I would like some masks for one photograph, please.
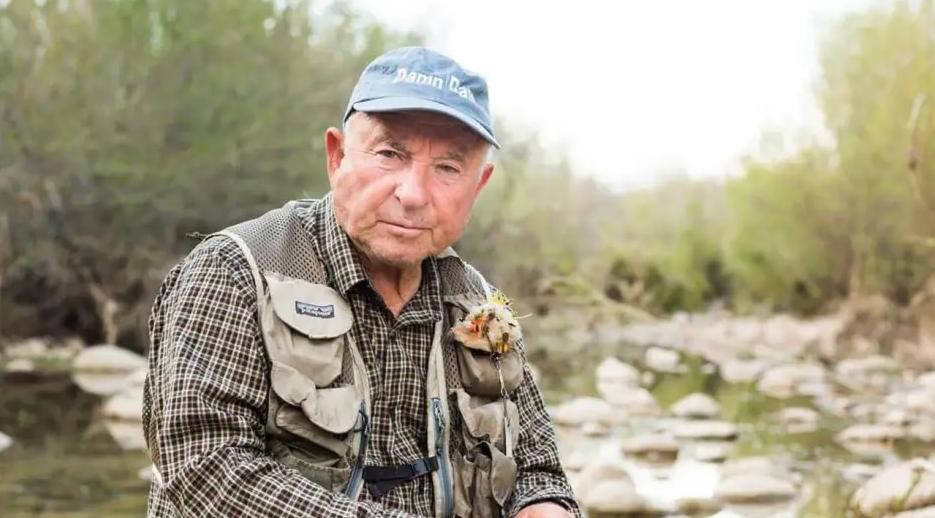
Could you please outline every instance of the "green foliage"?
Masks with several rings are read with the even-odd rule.
[[[935,53],[935,10],[931,1],[911,2],[901,1],[844,17],[829,30],[821,49],[822,78],[819,99],[835,142],[833,149],[806,148],[793,157],[774,163],[750,163],[746,175],[730,183],[731,237],[727,260],[749,300],[769,301],[775,306],[814,311],[841,297],[882,293],[904,304],[932,271],[930,240],[935,232],[931,217],[935,204],[935,167],[932,163],[935,113],[924,101],[935,92],[935,72],[931,60]]]
[[[145,312],[167,266],[194,244],[185,234],[210,231],[258,214],[293,197],[319,195],[327,189],[321,133],[338,122],[348,95],[363,65],[387,47],[418,41],[418,36],[393,34],[340,3],[324,12],[311,10],[308,1],[223,0],[215,2],[172,0],[11,0],[0,12],[0,335],[77,332],[89,339],[110,339],[119,331],[121,344],[145,343]],[[780,160],[749,159],[742,174],[725,182],[673,176],[650,189],[616,194],[597,182],[574,175],[571,163],[530,136],[499,129],[505,149],[497,158],[497,173],[479,200],[459,250],[510,295],[538,305],[538,299],[594,303],[614,301],[658,313],[700,309],[719,300],[738,308],[789,309],[807,313],[825,309],[844,297],[878,293],[906,303],[932,271],[935,240],[935,12],[932,0],[901,0],[849,15],[830,26],[822,41],[818,98],[834,142],[808,146]]]
[[[847,207],[840,193],[840,176],[832,168],[828,154],[819,150],[810,150],[784,162],[772,164],[750,164],[746,176],[728,183],[729,208],[732,214],[726,260],[748,300],[767,300],[779,307],[789,307],[803,311],[814,311],[824,302],[846,294],[849,233]]]
[[[184,236],[191,231],[211,231],[258,214],[291,198],[326,192],[322,134],[328,126],[339,125],[347,96],[365,64],[388,47],[414,41],[415,37],[395,35],[363,19],[340,4],[313,20],[308,1],[227,0],[216,2],[192,2],[184,0],[105,0],[92,2],[12,0],[0,13],[0,205],[11,222],[5,264],[0,262],[0,276],[6,273],[5,299],[14,305],[36,306],[29,298],[41,289],[52,313],[40,320],[64,321],[77,319],[65,299],[103,304],[108,299],[120,303],[122,313],[149,297],[166,264],[195,243]]]

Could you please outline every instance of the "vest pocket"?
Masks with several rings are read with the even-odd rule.
[[[284,465],[294,468],[298,471],[307,479],[329,490],[340,488],[347,484],[351,469],[348,465],[326,466],[322,465],[315,454],[304,449],[275,440],[268,443],[269,452],[272,457]]]
[[[454,407],[460,416],[464,452],[454,456],[455,472],[455,510],[457,516],[475,518],[498,517],[501,509],[512,492],[516,478],[517,468],[515,460],[504,454],[508,440],[514,446],[518,440],[519,420],[518,406],[510,400],[496,399],[468,394],[464,389],[454,390]],[[506,416],[511,422],[510,435],[507,439]]]
[[[500,377],[492,354],[465,347],[456,342],[455,347],[462,385],[471,394],[498,398],[501,394]],[[512,349],[500,356],[500,361],[504,387],[509,394],[519,386],[523,378],[523,372],[522,359],[518,351]]]
[[[267,447],[272,456],[284,464],[295,468],[307,478],[330,490],[340,490],[350,478],[354,439],[363,399],[362,392],[352,379],[341,379],[347,349],[346,336],[353,322],[351,309],[338,293],[326,286],[283,276],[274,272],[265,272],[267,296],[261,310],[261,326],[270,363],[270,400],[267,424]]]
[[[288,365],[310,379],[319,387],[325,387],[333,383],[342,372],[345,344],[344,336],[350,329],[353,319],[350,307],[337,292],[326,286],[283,276],[274,272],[265,272],[264,277],[268,287],[268,302],[263,320],[263,325],[267,349],[272,360]]]
[[[499,518],[501,510],[512,492],[517,472],[515,460],[506,456],[488,442],[483,442],[456,460],[455,495],[455,515],[462,518]]]
[[[519,421],[518,407],[512,400],[493,399],[477,396],[473,396],[462,390],[455,390],[457,411],[460,415],[463,426],[463,433],[466,446],[472,448],[481,442],[488,442],[503,451],[506,449],[506,439],[505,418],[509,417],[511,424],[511,443],[515,445],[518,439]]]

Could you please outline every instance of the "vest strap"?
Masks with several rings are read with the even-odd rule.
[[[429,474],[438,469],[438,457],[425,457],[407,464],[388,466],[364,466],[363,477],[370,493],[375,498],[379,498],[402,483]]]

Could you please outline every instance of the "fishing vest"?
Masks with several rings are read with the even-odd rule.
[[[515,348],[499,357],[500,373],[491,354],[462,346],[452,336],[451,327],[473,307],[486,301],[490,288],[482,276],[449,249],[438,256],[436,264],[440,276],[444,319],[435,324],[426,377],[427,457],[408,464],[392,466],[374,466],[366,464],[372,404],[370,379],[358,346],[352,338],[353,310],[339,292],[328,286],[326,272],[300,216],[317,201],[300,200],[214,234],[227,236],[239,246],[250,266],[256,287],[258,320],[270,366],[266,434],[267,454],[320,486],[357,500],[365,483],[372,497],[378,497],[401,483],[423,475],[433,478],[435,517],[499,517],[515,483],[517,468],[512,449],[518,439],[519,416],[516,404],[506,396],[517,388],[523,379],[523,358]]]

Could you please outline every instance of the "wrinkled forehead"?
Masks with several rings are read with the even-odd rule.
[[[486,151],[488,145],[485,140],[467,126],[454,118],[436,113],[424,111],[396,111],[377,113],[355,113],[352,117],[354,131],[361,130],[360,136],[364,142],[379,141],[387,138],[402,142],[418,140],[425,140],[458,148],[467,153],[478,151]]]

